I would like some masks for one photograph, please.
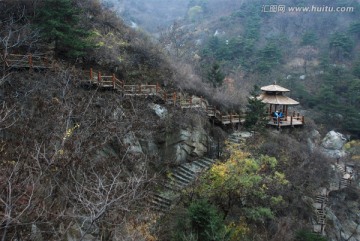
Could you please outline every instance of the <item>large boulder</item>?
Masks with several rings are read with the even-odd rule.
[[[342,134],[338,132],[333,131],[329,131],[322,141],[322,147],[329,150],[341,150],[344,145],[347,141],[347,138]]]
[[[166,142],[164,148],[163,147],[164,152],[163,159],[167,161],[171,161],[177,163],[177,164],[185,162],[190,157],[200,157],[204,155],[207,151],[207,135],[204,129],[200,128],[190,128],[186,129],[180,129],[178,132],[172,133],[166,137]]]
[[[336,159],[345,157],[347,154],[345,150],[343,150],[343,145],[347,142],[347,138],[342,134],[338,132],[333,131],[329,131],[322,141],[320,150],[327,156],[331,158],[336,158]]]

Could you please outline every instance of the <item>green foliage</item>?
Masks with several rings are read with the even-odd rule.
[[[178,228],[174,236],[174,240],[180,241],[187,240],[210,241],[224,241],[229,240],[230,232],[226,228],[224,224],[222,216],[218,212],[214,206],[204,200],[200,200],[191,203],[188,209],[188,212],[184,221],[184,219],[178,221]]]
[[[227,144],[227,150],[229,157],[226,162],[213,165],[211,169],[206,174],[201,177],[200,184],[195,191],[200,198],[205,198],[213,202],[223,210],[226,215],[231,212],[234,216],[233,209],[238,211],[237,215],[245,217],[249,220],[258,221],[264,221],[265,219],[272,218],[273,214],[271,208],[273,204],[278,205],[282,199],[274,193],[277,188],[288,183],[284,176],[276,171],[277,161],[275,158],[267,156],[261,156],[257,158],[250,158],[247,153],[242,152],[236,144]],[[276,199],[271,198],[276,196]]]
[[[326,241],[328,240],[324,237],[318,234],[313,233],[310,231],[305,230],[301,230],[296,233],[295,241]]]
[[[269,41],[263,48],[258,51],[257,56],[258,54],[258,59],[256,65],[256,69],[259,73],[266,74],[272,71],[273,68],[275,67],[281,62],[282,56],[279,46],[274,42],[276,41]]]
[[[359,59],[355,62],[354,63],[352,69],[352,71],[353,75],[360,79],[360,59]]]
[[[350,58],[354,44],[350,37],[347,34],[339,32],[336,32],[331,36],[329,45],[332,55],[332,57],[336,60],[341,60]]]
[[[200,14],[203,13],[203,10],[201,6],[195,6],[191,7],[188,11],[188,16],[191,21],[194,21],[200,18]]]
[[[212,85],[215,88],[222,86],[224,78],[225,78],[225,74],[221,71],[219,63],[215,62],[212,66],[209,72],[208,73],[208,80]]]
[[[36,16],[35,20],[36,26],[40,31],[44,39],[50,42],[55,41],[55,52],[60,55],[65,55],[69,57],[78,57],[84,55],[85,51],[90,45],[86,39],[90,33],[79,26],[80,18],[79,20],[80,9],[77,8],[72,0],[45,0],[44,5],[40,9]]]
[[[351,24],[349,28],[349,31],[352,35],[353,33],[356,37],[360,38],[360,22],[355,22]]]
[[[265,106],[266,108],[266,104],[262,103],[263,102],[256,97],[259,95],[259,87],[255,85],[254,88],[250,94],[251,95],[248,99],[248,101],[246,115],[244,126],[249,129],[263,130],[267,123],[267,116]]]
[[[318,39],[317,35],[313,32],[305,32],[301,39],[301,45],[304,46],[310,45],[312,46],[316,46]]]

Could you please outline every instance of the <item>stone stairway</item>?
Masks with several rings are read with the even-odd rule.
[[[315,198],[315,202],[313,204],[315,211],[315,221],[313,224],[313,228],[314,232],[324,235],[325,234],[326,218],[326,209],[328,201],[328,196],[329,192],[346,188],[351,184],[352,176],[352,172],[353,172],[352,168],[348,167],[343,163],[336,163],[332,166],[334,171],[340,174],[340,180],[333,178],[330,182],[330,189],[325,188],[321,188],[318,194]]]
[[[166,180],[162,184],[159,191],[155,193],[152,193],[150,200],[150,208],[155,211],[162,213],[168,212],[175,203],[180,196],[181,190],[185,188],[196,180],[201,173],[209,169],[215,162],[215,160],[206,157],[202,157],[190,162],[184,163],[174,168],[168,172]],[[234,132],[228,136],[228,141],[237,144],[244,143],[246,139],[252,136],[252,133],[248,132]]]
[[[326,234],[324,233],[326,222],[326,208],[328,201],[328,194],[329,192],[327,188],[321,188],[318,193],[318,194],[315,198],[315,203],[314,201],[313,205],[315,212],[315,220],[313,224],[314,232],[321,234]]]
[[[209,169],[215,162],[215,160],[204,157],[202,157],[190,162],[184,163],[171,170],[167,175],[166,179],[162,185],[162,190],[158,192],[151,195],[150,205],[151,209],[161,212],[166,212],[170,210],[173,203],[175,203],[176,199],[180,197],[181,190],[193,182],[199,175],[202,172]]]

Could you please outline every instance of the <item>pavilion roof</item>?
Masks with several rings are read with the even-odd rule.
[[[270,85],[261,87],[262,92],[263,91],[272,92],[287,92],[291,91],[287,89],[278,85],[274,84]]]
[[[297,105],[300,103],[294,100],[289,97],[282,95],[272,95],[265,93],[261,93],[257,98],[261,100],[264,103],[269,104],[286,105]]]

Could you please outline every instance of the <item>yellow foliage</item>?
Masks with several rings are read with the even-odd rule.
[[[95,45],[98,47],[106,46],[104,45],[106,44],[102,41],[99,42]]]
[[[65,140],[70,137],[73,133],[75,129],[79,128],[81,126],[78,124],[77,123],[74,127],[67,129],[64,137],[62,138]]]
[[[360,155],[355,155],[350,158],[355,161],[360,161]]]
[[[226,228],[227,228],[227,230],[232,230],[230,240],[235,241],[240,240],[248,234],[249,234],[250,230],[250,229],[247,224],[244,217],[241,217],[238,223],[231,222]]]

